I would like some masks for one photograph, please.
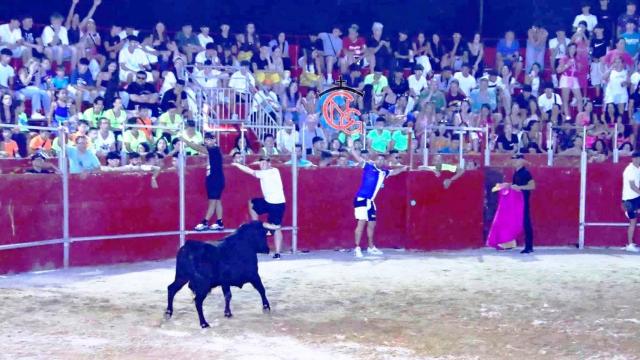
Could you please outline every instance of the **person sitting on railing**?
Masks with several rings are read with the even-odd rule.
[[[31,168],[26,170],[25,169],[25,173],[32,174],[47,174],[60,173],[60,170],[53,164],[46,161],[46,157],[41,153],[37,152],[31,156]]]

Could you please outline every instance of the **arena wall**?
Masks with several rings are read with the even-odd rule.
[[[496,207],[496,194],[489,192],[496,182],[510,180],[513,170],[506,167],[489,167],[468,172],[446,191],[441,182],[450,175],[437,176],[423,171],[412,171],[387,180],[377,199],[379,221],[376,236],[377,246],[385,248],[404,248],[412,250],[450,250],[482,247]],[[82,178],[78,176],[70,176],[70,237],[173,231],[179,228],[178,176],[176,172],[166,171],[159,176],[160,189],[151,189],[149,174],[123,174],[103,173]],[[352,205],[353,196],[360,182],[361,169],[322,168],[298,171],[298,247],[300,251],[352,248],[354,223]],[[0,176],[0,245],[62,238],[62,184],[59,176],[29,176],[6,174]],[[574,246],[578,237],[579,188],[579,168],[534,166],[531,170],[538,186],[532,198],[532,214],[536,246]],[[161,236],[147,238],[78,242],[71,243],[70,266],[94,265],[162,259],[174,256],[179,244],[178,236]],[[621,171],[626,164],[590,164],[588,176],[587,221],[625,222],[620,206]],[[225,226],[234,227],[249,219],[247,208],[248,200],[260,194],[259,182],[228,166],[225,170],[227,181],[223,198]],[[60,268],[62,264],[63,245],[47,245],[36,247],[0,251],[0,273],[6,273]],[[199,222],[206,207],[204,183],[205,170],[201,161],[196,161],[188,167],[186,174],[186,223],[189,228]],[[625,243],[624,228],[586,228],[586,246],[619,246]],[[291,225],[291,168],[282,167],[281,172],[288,201],[284,224]],[[211,240],[219,239],[221,235],[199,234],[187,236],[192,239]],[[290,232],[285,232],[285,244],[290,245]]]

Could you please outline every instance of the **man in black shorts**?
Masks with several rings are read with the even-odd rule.
[[[249,210],[252,220],[258,220],[259,215],[264,214],[268,214],[268,221],[262,225],[267,229],[274,232],[274,240],[276,249],[273,258],[278,259],[281,257],[282,235],[281,224],[285,209],[285,199],[281,176],[279,170],[271,166],[270,158],[266,157],[261,157],[259,161],[260,170],[254,170],[248,167],[238,163],[232,163],[233,166],[248,174],[260,179],[261,189],[263,194],[263,198],[254,198],[249,203]]]
[[[634,242],[634,234],[637,222],[638,211],[640,210],[640,152],[637,151],[632,154],[632,161],[625,169],[623,173],[623,188],[622,195],[623,209],[626,215],[629,219],[628,236],[628,243],[624,250],[632,252],[638,252],[639,250]]]
[[[223,214],[223,209],[221,201],[221,196],[225,186],[225,179],[223,169],[223,161],[221,152],[213,133],[205,133],[204,140],[205,146],[191,142],[182,136],[181,139],[185,144],[200,153],[208,156],[209,162],[205,184],[209,201],[206,214],[202,221],[195,228],[196,231],[201,231],[210,230],[219,231],[224,229],[222,218]],[[213,215],[215,211],[217,218],[216,223],[209,225],[209,221]]]

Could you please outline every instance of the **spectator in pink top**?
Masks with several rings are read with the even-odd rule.
[[[560,86],[562,93],[562,104],[563,102],[565,116],[569,119],[571,119],[569,107],[569,94],[572,92],[577,103],[578,111],[582,111],[582,95],[580,90],[580,86],[578,78],[578,70],[577,47],[575,43],[570,43],[567,49],[567,54],[560,61],[557,71],[560,75]]]

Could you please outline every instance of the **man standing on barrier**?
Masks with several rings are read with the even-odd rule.
[[[285,199],[282,181],[280,173],[277,168],[272,167],[270,158],[263,156],[258,161],[261,170],[254,170],[248,167],[238,163],[232,163],[231,165],[236,167],[240,170],[259,179],[263,196],[264,197],[251,199],[249,203],[249,212],[252,220],[258,220],[259,215],[267,213],[268,215],[267,223],[263,223],[264,228],[274,233],[275,253],[272,258],[277,259],[281,258],[281,249],[283,237],[281,227],[282,220],[285,210]]]
[[[213,133],[207,132],[204,137],[204,142],[205,146],[192,142],[181,136],[180,139],[188,146],[202,154],[208,156],[208,163],[206,181],[205,181],[208,199],[208,208],[206,214],[201,222],[195,228],[196,231],[204,231],[209,230],[218,231],[225,230],[222,219],[223,215],[223,209],[221,201],[221,196],[225,186],[225,179],[223,169],[223,161],[222,154]],[[209,225],[209,221],[213,215],[215,211],[217,220],[216,223]]]
[[[367,231],[368,245],[367,253],[370,255],[383,255],[382,251],[378,250],[375,246],[374,241],[374,233],[377,219],[376,208],[374,201],[377,194],[382,187],[384,182],[387,177],[397,175],[407,170],[407,166],[396,168],[392,170],[382,169],[386,161],[386,155],[382,153],[375,154],[375,161],[367,160],[362,157],[353,147],[353,139],[349,138],[348,143],[352,156],[360,163],[364,164],[363,169],[362,182],[354,200],[354,212],[357,223],[355,231],[355,248],[354,253],[357,258],[363,257],[362,251],[360,247],[361,238],[366,224]]]
[[[530,195],[531,191],[535,190],[536,186],[531,174],[525,167],[524,155],[520,154],[516,154],[512,158],[514,161],[514,166],[516,170],[513,176],[511,188],[517,191],[522,191],[524,196],[524,220],[525,242],[525,247],[521,252],[522,254],[533,253],[533,233],[530,212]]]
[[[623,187],[622,194],[623,208],[627,217],[629,218],[628,237],[628,243],[624,250],[632,252],[638,252],[639,250],[634,242],[634,234],[637,222],[638,211],[640,210],[640,152],[637,151],[632,154],[632,161],[625,169],[623,173]]]

